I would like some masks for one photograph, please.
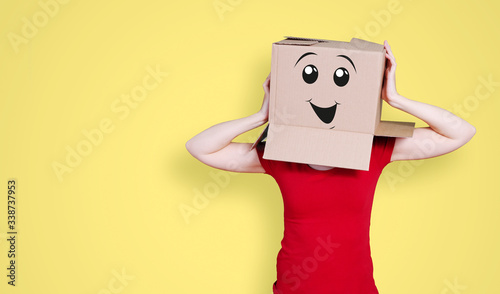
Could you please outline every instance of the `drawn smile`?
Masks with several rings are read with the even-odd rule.
[[[332,122],[335,116],[337,107],[340,103],[335,102],[334,106],[324,108],[322,107],[317,106],[311,102],[312,98],[308,100],[306,100],[311,106],[316,114],[320,119],[320,120],[326,124],[328,124]]]

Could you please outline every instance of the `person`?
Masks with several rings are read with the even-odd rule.
[[[270,75],[263,84],[265,94],[260,110],[253,115],[215,125],[196,135],[185,144],[188,152],[200,161],[212,167],[235,172],[264,173],[272,176],[280,188],[284,203],[285,231],[277,261],[277,279],[273,286],[273,292],[277,294],[300,293],[353,293],[373,294],[378,293],[373,277],[373,270],[369,242],[369,230],[371,210],[376,184],[383,168],[390,162],[404,160],[416,160],[436,157],[456,150],[471,140],[476,131],[472,125],[448,111],[435,106],[408,99],[397,93],[395,81],[396,61],[389,45],[385,40],[386,66],[381,96],[389,105],[412,115],[427,123],[428,127],[416,128],[412,137],[402,138],[374,137],[369,171],[362,171],[332,167],[266,160],[262,156],[265,143],[258,144],[256,148],[251,148],[252,143],[233,142],[234,137],[267,123],[269,109]]]

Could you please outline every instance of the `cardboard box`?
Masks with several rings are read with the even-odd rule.
[[[272,44],[272,50],[269,123],[262,136],[268,135],[263,158],[268,159],[354,169],[368,170],[373,140],[373,136],[412,137],[415,123],[380,121],[382,100],[381,93],[385,67],[385,49],[383,45],[354,38],[349,42],[287,37],[283,40]]]

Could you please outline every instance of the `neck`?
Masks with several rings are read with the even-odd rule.
[[[313,168],[312,169],[324,171],[325,170],[329,170],[334,168],[335,167],[327,166],[317,165],[309,164],[309,167]]]

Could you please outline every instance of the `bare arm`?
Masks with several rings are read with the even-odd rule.
[[[269,96],[270,76],[268,76],[263,85],[265,94],[261,109],[256,113],[247,117],[221,123],[209,128],[195,136],[186,143],[187,150],[196,158],[202,162],[212,167],[231,171],[240,172],[263,173],[264,169],[261,165],[257,155],[256,149],[251,150],[252,143],[237,143],[231,141],[237,136],[264,124],[268,118]]]
[[[412,138],[397,138],[395,144],[392,156],[391,161],[429,158],[445,154],[457,149],[467,143],[475,135],[475,128],[469,123],[448,111],[435,106],[411,100],[399,95],[396,90],[395,83],[395,76],[396,62],[390,47],[385,41],[387,64],[384,85],[382,93],[382,98],[391,106],[406,112],[422,120],[427,123],[429,127],[416,129]]]

